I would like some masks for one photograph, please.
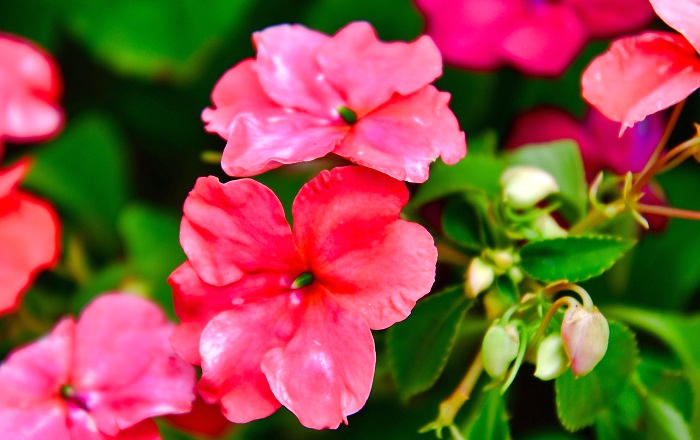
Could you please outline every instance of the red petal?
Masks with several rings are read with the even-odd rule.
[[[648,23],[655,17],[648,0],[568,0],[567,4],[571,5],[582,20],[593,37],[607,37],[621,34],[639,29]]]
[[[368,22],[353,22],[346,26],[320,47],[317,57],[322,70],[328,79],[344,96],[349,107],[361,116],[389,100],[395,92],[405,95],[411,94],[433,81],[442,74],[442,62],[440,52],[429,37],[423,36],[411,43],[399,42],[381,42]]]
[[[151,419],[149,419],[125,430],[120,431],[115,437],[109,437],[110,440],[160,440],[161,438],[156,423]]]
[[[350,415],[358,411],[367,400],[372,382],[375,363],[374,341],[365,321],[343,309],[331,300],[323,297],[328,293],[318,291],[318,296],[307,296],[308,303],[300,326],[286,346],[272,349],[263,357],[262,368],[274,394],[281,403],[296,415],[304,426],[315,429],[335,428]]]
[[[648,32],[638,36],[619,39],[614,42],[608,51],[594,60],[585,71],[582,78],[583,97],[608,118],[622,123],[623,127],[630,127],[648,115],[664,109],[684,99],[700,86],[700,59],[691,45],[679,35],[661,32]]]
[[[201,279],[210,285],[223,286],[239,280],[247,272],[292,272],[301,264],[295,249],[281,203],[270,189],[251,179],[236,180],[222,184],[216,177],[210,176],[198,179],[184,204],[184,214],[181,226],[180,241],[189,261]]]
[[[685,36],[688,41],[695,47],[696,51],[700,52],[700,29],[698,25],[700,22],[700,3],[696,0],[650,0],[651,4],[658,16],[662,18],[667,24]]]
[[[224,418],[218,405],[208,404],[202,398],[198,396],[193,405],[191,412],[184,414],[166,416],[166,420],[172,425],[186,432],[197,435],[204,436],[208,438],[217,438],[221,437],[229,431],[233,429],[234,425]]]
[[[466,153],[466,144],[464,133],[460,131],[457,119],[447,105],[450,97],[448,93],[439,91],[432,86],[427,86],[417,92],[405,97],[397,95],[381,107],[359,120],[343,142],[334,152],[358,164],[375,169],[398,179],[413,182],[423,182],[428,179],[430,163],[440,156],[445,163],[452,164],[460,160]]]
[[[18,161],[9,167],[0,171],[0,200],[9,195],[14,191],[15,191],[19,184],[31,167],[31,160],[25,158]]]

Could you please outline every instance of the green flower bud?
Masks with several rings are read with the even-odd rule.
[[[519,345],[519,336],[516,328],[512,325],[500,326],[502,325],[494,325],[488,329],[484,337],[482,345],[482,358],[484,369],[491,377],[498,379],[502,379],[511,363],[517,356]]]
[[[542,238],[551,238],[562,237],[567,236],[567,231],[560,226],[553,217],[548,214],[543,214],[534,221],[533,228],[534,230],[539,233]]]
[[[558,334],[551,334],[543,339],[538,346],[536,358],[536,368],[534,375],[540,379],[545,381],[555,379],[565,372],[569,365],[569,361],[564,347],[562,337]]]
[[[472,259],[466,273],[466,278],[465,291],[468,297],[475,298],[480,293],[487,289],[493,283],[495,275],[493,268],[480,258],[477,257]]]
[[[500,182],[503,189],[503,198],[505,202],[516,208],[523,209],[532,207],[539,202],[551,194],[559,191],[558,185],[555,179],[548,173],[538,168],[527,166],[515,166],[507,169],[501,176]]]

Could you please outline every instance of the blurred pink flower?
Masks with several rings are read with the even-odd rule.
[[[437,251],[430,234],[422,226],[398,218],[409,196],[405,184],[368,168],[350,166],[324,171],[302,187],[293,204],[294,231],[287,223],[281,203],[267,187],[249,178],[221,184],[214,176],[199,179],[185,202],[180,239],[188,260],[170,276],[176,311],[182,322],[171,338],[175,349],[186,359],[203,367],[198,390],[207,402],[220,402],[225,417],[239,424],[270,415],[283,405],[295,414],[303,425],[314,429],[335,428],[363,406],[370,392],[375,363],[374,343],[370,329],[384,329],[407,317],[417,300],[428,293],[434,281]]]
[[[654,9],[663,20],[683,35],[666,32],[646,32],[636,36],[618,39],[611,46],[609,50],[595,59],[584,72],[582,79],[583,97],[607,117],[622,124],[622,130],[632,126],[649,115],[669,107],[683,100],[700,87],[700,58],[697,53],[700,48],[700,3],[696,0],[650,0]]]
[[[236,425],[233,424],[223,416],[218,405],[206,403],[199,395],[192,404],[191,412],[180,414],[172,414],[164,417],[170,424],[185,432],[206,438],[219,438],[231,432]]]
[[[44,139],[57,133],[63,124],[63,113],[57,103],[62,91],[60,76],[54,60],[45,52],[26,40],[8,34],[0,33],[0,149],[3,141],[22,142]]]
[[[230,176],[248,176],[258,174],[281,165],[312,160],[333,152],[355,163],[375,169],[401,180],[421,183],[428,178],[428,165],[439,156],[447,163],[454,164],[466,154],[465,134],[460,131],[456,118],[447,106],[450,95],[428,85],[443,73],[440,54],[430,37],[424,36],[411,43],[379,41],[371,25],[365,22],[353,22],[331,37],[300,25],[277,25],[252,34],[258,54],[255,59],[244,60],[226,72],[212,91],[213,106],[201,112],[207,131],[216,133],[228,141],[222,157],[222,168]]]
[[[13,310],[19,303],[21,295],[31,283],[39,271],[53,265],[59,256],[60,226],[56,213],[48,203],[16,188],[30,167],[30,160],[24,159],[5,169],[0,169],[0,281],[0,314]]]
[[[85,309],[77,323],[71,317],[61,320],[49,335],[13,352],[0,367],[0,423],[4,438],[30,440],[103,440],[108,439],[131,440],[160,439],[153,417],[170,413],[188,412],[194,396],[194,370],[172,352],[168,339],[174,327],[155,304],[141,298],[124,294],[107,294],[97,298]]]
[[[611,37],[643,27],[654,16],[647,0],[422,0],[416,0],[416,4],[425,14],[428,34],[433,38],[448,63],[472,69],[494,69],[508,63],[528,74],[549,76],[561,74],[580,51],[589,38]]]

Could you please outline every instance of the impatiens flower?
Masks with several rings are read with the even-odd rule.
[[[17,189],[19,183],[26,173],[30,165],[29,160],[22,160],[9,168],[0,170],[0,281],[0,314],[10,311],[16,307],[23,292],[31,283],[38,272],[53,265],[58,258],[59,240],[59,223],[53,208],[46,202]]]
[[[200,178],[186,200],[179,239],[188,258],[171,276],[176,311],[182,322],[173,335],[172,342],[182,356],[203,368],[198,391],[207,402],[220,402],[224,415],[231,421],[241,423],[268,416],[284,404],[307,428],[335,428],[364,405],[371,387],[375,362],[374,343],[370,329],[384,329],[408,316],[416,301],[430,290],[434,280],[437,252],[430,234],[418,224],[398,219],[409,196],[404,183],[367,168],[348,166],[323,172],[302,187],[293,204],[294,230],[287,223],[281,203],[269,188],[249,178],[223,183],[213,176]]]
[[[466,0],[415,0],[426,17],[427,33],[432,37],[449,63],[472,69],[494,69],[505,64],[512,65],[527,73],[537,75],[556,75],[561,74],[583,47],[588,39],[618,35],[641,27],[654,16],[647,0]]]
[[[188,412],[194,396],[194,369],[174,354],[168,340],[173,327],[156,305],[142,298],[123,294],[106,294],[93,301],[84,311],[76,323],[71,317],[61,320],[49,335],[12,353],[0,367],[0,424],[3,438],[15,440],[104,440],[108,439],[131,440],[160,439],[153,417],[170,413]]]
[[[655,11],[665,22],[682,34],[665,32],[647,32],[639,35],[616,40],[607,52],[593,60],[584,73],[582,79],[583,97],[610,119],[620,122],[623,130],[644,119],[649,115],[669,107],[683,100],[700,87],[700,27],[700,3],[696,0],[650,0]]]
[[[57,102],[62,90],[60,78],[56,64],[49,55],[29,42],[7,34],[0,33],[0,149],[4,140],[15,142],[31,141],[46,138],[56,133],[61,127],[63,120],[63,114]]]
[[[258,174],[281,165],[316,159],[332,152],[358,164],[375,169],[401,180],[421,183],[428,178],[428,165],[439,156],[448,164],[456,163],[467,153],[464,133],[460,131],[455,116],[447,106],[450,96],[429,84],[442,74],[441,56],[431,39],[425,35],[410,43],[379,41],[372,27],[367,22],[353,22],[331,36],[297,25],[277,25],[252,34],[258,55],[253,59],[246,59],[227,71],[217,83],[212,93],[213,107],[204,110],[202,116],[207,131],[216,133],[228,141],[222,157],[222,167],[230,176],[248,176]]]

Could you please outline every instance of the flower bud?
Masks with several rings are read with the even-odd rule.
[[[572,372],[577,376],[587,375],[603,357],[607,350],[609,334],[609,329],[607,321],[603,315],[595,308],[588,310],[578,305],[572,305],[566,310],[561,328],[561,335],[566,352],[571,362]]]
[[[475,298],[480,293],[488,288],[493,283],[495,274],[493,268],[482,260],[483,259],[477,257],[472,259],[466,273],[466,279],[465,290],[468,297]]]
[[[548,214],[544,214],[539,217],[535,221],[533,225],[533,229],[540,234],[541,238],[550,238],[563,237],[567,235],[567,231],[560,226],[553,217]]]
[[[569,363],[567,355],[564,347],[562,337],[558,334],[551,334],[543,339],[538,346],[536,358],[536,368],[534,375],[538,378],[545,381],[554,379],[564,373],[568,367]]]
[[[508,308],[512,305],[512,301],[498,289],[490,289],[483,297],[483,305],[486,318],[490,320],[493,320],[503,315]]]
[[[482,345],[482,358],[484,369],[491,377],[498,379],[503,378],[510,364],[517,356],[519,345],[519,336],[516,328],[512,325],[503,326],[495,325],[488,329],[484,337]]]
[[[548,173],[538,168],[527,166],[515,166],[507,169],[501,176],[500,182],[503,188],[503,195],[504,201],[516,208],[530,208],[551,194],[559,191],[556,180]]]

